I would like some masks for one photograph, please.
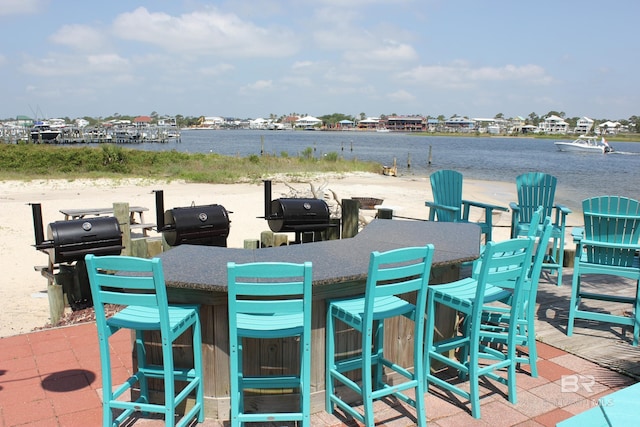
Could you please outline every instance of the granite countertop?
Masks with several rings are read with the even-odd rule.
[[[426,245],[430,243],[435,245],[433,266],[443,266],[457,264],[475,259],[479,256],[480,242],[480,227],[475,224],[377,219],[371,222],[354,238],[258,249],[243,249],[188,245],[178,246],[160,255],[163,263],[166,285],[172,288],[184,288],[227,292],[227,279],[226,270],[228,262],[244,263],[253,262],[286,262],[301,263],[310,260],[313,264],[313,285],[317,286],[366,279],[370,253],[374,251],[385,251],[402,247]]]

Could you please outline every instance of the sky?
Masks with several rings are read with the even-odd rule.
[[[211,116],[254,118],[294,114],[318,116],[340,113],[355,117],[384,115],[461,116],[480,118],[543,115],[555,110],[571,117],[618,120],[640,114],[640,69],[637,42],[640,1],[549,0],[529,1],[507,0],[255,0],[212,1],[194,0],[104,1],[70,0],[0,0],[0,120],[23,115],[40,118],[128,115]]]

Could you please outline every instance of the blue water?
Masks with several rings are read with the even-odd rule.
[[[182,130],[181,142],[132,144],[130,148],[135,148],[153,151],[162,150],[174,150],[182,152],[203,153],[213,152],[225,155],[242,156],[265,153],[280,156],[285,152],[290,156],[295,156],[312,147],[314,156],[321,157],[327,153],[336,152],[346,159],[372,160],[390,166],[396,157],[399,175],[427,176],[437,169],[453,169],[462,172],[466,178],[514,183],[517,176],[528,171],[540,171],[552,174],[558,178],[556,201],[577,209],[584,198],[602,195],[620,195],[640,200],[640,143],[611,143],[616,152],[608,155],[559,152],[554,145],[553,140],[526,138],[454,137],[435,137],[393,133],[356,132],[285,131],[228,130]]]

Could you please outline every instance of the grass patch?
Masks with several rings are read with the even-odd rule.
[[[275,174],[284,174],[293,176],[320,173],[381,172],[381,164],[354,160],[345,160],[332,153],[319,159],[312,157],[312,149],[307,149],[298,157],[292,157],[286,154],[279,157],[271,155],[240,157],[223,156],[215,153],[184,153],[173,150],[158,152],[129,149],[118,145],[106,144],[99,147],[65,147],[36,144],[0,144],[0,179],[17,179],[22,180],[43,179],[112,178],[137,177],[173,180],[177,179],[189,182],[212,183],[230,183],[242,181],[257,181]]]

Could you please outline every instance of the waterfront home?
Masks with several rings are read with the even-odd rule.
[[[565,120],[558,116],[554,115],[550,115],[540,122],[538,126],[541,132],[552,134],[566,134],[568,130],[568,124]]]

